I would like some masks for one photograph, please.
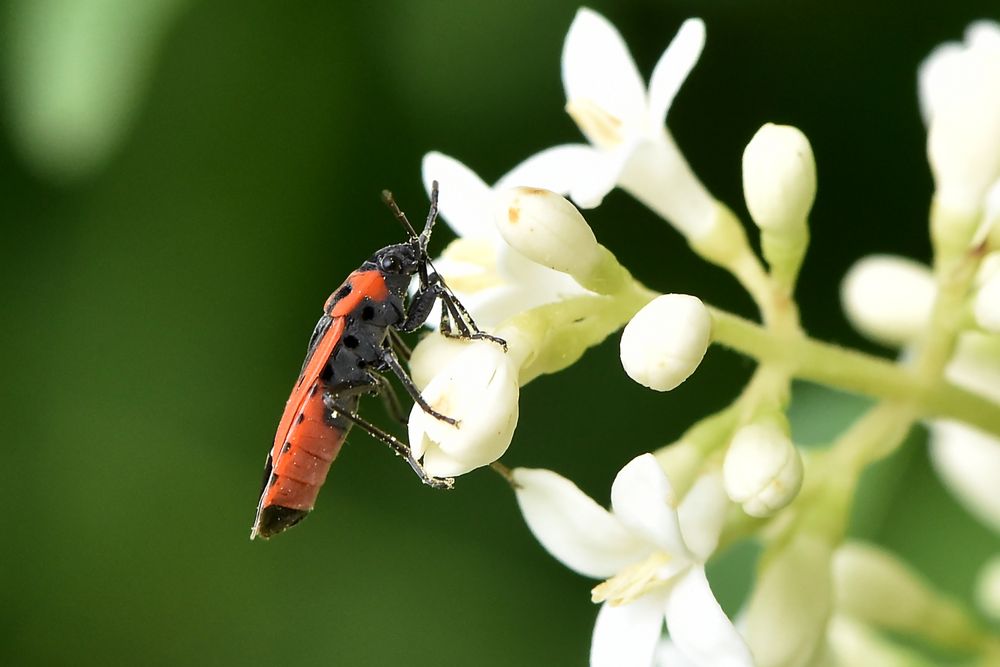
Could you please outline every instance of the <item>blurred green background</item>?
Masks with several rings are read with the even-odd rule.
[[[7,524],[0,553],[0,660],[2,664],[574,665],[585,663],[595,609],[588,601],[591,583],[565,569],[534,543],[501,479],[483,470],[462,478],[452,494],[429,491],[383,446],[355,433],[332,471],[315,513],[300,527],[266,544],[247,541],[263,461],[313,324],[328,293],[371,251],[400,238],[378,195],[385,186],[418,218],[426,208],[418,164],[428,149],[451,153],[490,181],[539,148],[580,138],[563,109],[558,55],[577,5],[569,1],[288,3],[223,0],[7,0],[0,13],[2,244],[2,340]],[[804,322],[819,337],[874,350],[849,329],[838,306],[838,280],[856,256],[884,250],[927,260],[926,213],[931,187],[915,93],[915,67],[934,45],[958,37],[969,20],[998,14],[994,0],[958,3],[610,2],[590,3],[619,26],[646,75],[685,16],[700,15],[708,22],[707,50],[671,111],[670,126],[697,172],[718,197],[743,213],[739,156],[754,131],[766,120],[796,124],[813,140],[820,180],[811,251],[801,282]],[[565,373],[533,382],[523,393],[521,422],[505,463],[554,468],[604,500],[616,470],[632,456],[674,439],[691,419],[729,402],[753,368],[746,360],[715,350],[692,380],[665,396],[642,390],[621,373],[613,338]],[[899,549],[944,588],[968,600],[976,568],[998,543],[955,505],[929,470],[919,434],[897,457],[880,466],[857,508],[856,532]],[[750,302],[724,274],[693,259],[674,232],[619,191],[588,216],[601,240],[653,288],[690,293],[750,316]],[[863,402],[803,388],[793,405],[797,438],[821,443],[863,407]],[[751,558],[743,552],[723,558],[713,572],[720,599],[734,611],[747,585]],[[368,401],[366,414],[386,424],[377,402]]]

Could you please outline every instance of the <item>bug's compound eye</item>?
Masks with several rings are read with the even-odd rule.
[[[381,259],[380,265],[382,270],[387,272],[394,273],[399,272],[401,265],[399,258],[394,255],[387,255]]]

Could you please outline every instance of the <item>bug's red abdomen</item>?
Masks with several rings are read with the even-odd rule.
[[[327,422],[326,415],[328,411],[323,401],[324,385],[317,379],[307,394],[306,400],[280,447],[278,456],[272,455],[272,478],[265,492],[263,506],[279,505],[285,508],[308,511],[312,509],[320,487],[324,483],[331,464],[339,452],[346,436],[345,431]]]

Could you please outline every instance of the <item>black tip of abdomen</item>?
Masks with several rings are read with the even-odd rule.
[[[266,539],[287,529],[299,523],[310,511],[289,508],[278,505],[271,505],[264,508],[261,512],[257,523],[254,528],[253,536]]]

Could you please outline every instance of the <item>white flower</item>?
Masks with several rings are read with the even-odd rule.
[[[562,196],[545,189],[521,186],[499,193],[495,208],[495,222],[504,240],[524,256],[539,264],[573,276],[584,276],[590,273],[601,258],[600,247],[592,230],[578,210]]]
[[[681,294],[668,294],[656,298],[640,310],[624,328],[620,345],[621,361],[628,375],[639,384],[658,391],[668,391],[678,386],[694,372],[703,359],[711,340],[711,317],[701,300],[693,296]]]
[[[890,345],[898,346],[913,342],[926,327],[936,295],[936,285],[929,269],[920,263],[905,258],[887,255],[873,255],[859,260],[848,272],[842,284],[841,298],[844,309],[853,326],[871,339]]]
[[[948,488],[970,512],[1000,533],[1000,486],[996,483],[1000,476],[1000,438],[958,422],[942,420],[930,423],[930,452],[932,464]],[[974,332],[966,332],[960,337],[958,349],[946,372],[947,378],[956,384],[996,402],[1000,411],[1000,338]]]
[[[739,429],[734,436],[725,456],[723,467],[723,475],[726,491],[730,498],[741,505],[747,514],[758,517],[767,517],[789,504],[797,495],[803,480],[803,465],[798,450],[782,429],[772,422],[750,424]]]
[[[621,35],[604,17],[586,8],[579,9],[565,40],[562,58],[562,76],[567,98],[566,109],[592,145],[561,145],[535,156],[537,169],[566,178],[566,189],[550,188],[570,195],[583,209],[596,207],[617,184],[658,213],[691,239],[709,233],[717,216],[716,203],[692,171],[663,123],[678,90],[699,58],[705,40],[705,25],[698,19],[687,19],[655,66],[648,91]]]
[[[994,22],[981,21],[970,25],[965,34],[965,43],[946,43],[936,48],[920,67],[918,80],[921,106],[928,129],[928,153],[937,188],[937,198],[945,208],[961,213],[974,213],[980,210],[987,190],[1000,176],[1000,25]]]
[[[811,145],[803,133],[796,127],[767,123],[756,132],[744,151],[742,165],[744,196],[753,221],[761,228],[776,231],[793,231],[804,226],[816,195],[816,169]]]
[[[549,552],[573,570],[590,577],[609,579],[593,589],[593,600],[603,602],[594,630],[591,651],[591,667],[650,667],[665,621],[676,648],[697,666],[752,665],[752,659],[746,645],[716,601],[705,576],[704,564],[715,548],[727,503],[717,476],[702,476],[678,507],[671,484],[651,453],[633,459],[618,473],[612,488],[612,511],[605,510],[566,479],[548,470],[516,469],[512,472],[518,501],[529,528]]]
[[[481,327],[490,328],[521,311],[570,296],[588,293],[569,276],[531,261],[511,248],[501,237],[494,223],[495,193],[516,186],[530,186],[565,192],[568,188],[558,172],[539,168],[539,160],[547,160],[545,152],[527,160],[499,180],[495,188],[491,188],[466,166],[450,157],[432,151],[425,156],[423,162],[423,180],[429,193],[433,181],[438,180],[441,217],[459,236],[434,263],[450,287],[474,316]]]
[[[443,477],[459,475],[496,461],[508,448],[518,419],[518,369],[501,347],[491,341],[471,341],[465,344],[466,349],[455,355],[430,381],[421,394],[429,405],[438,412],[460,422],[453,425],[425,413],[418,404],[413,406],[408,423],[410,445],[415,457],[421,459],[425,470],[430,476]]]

